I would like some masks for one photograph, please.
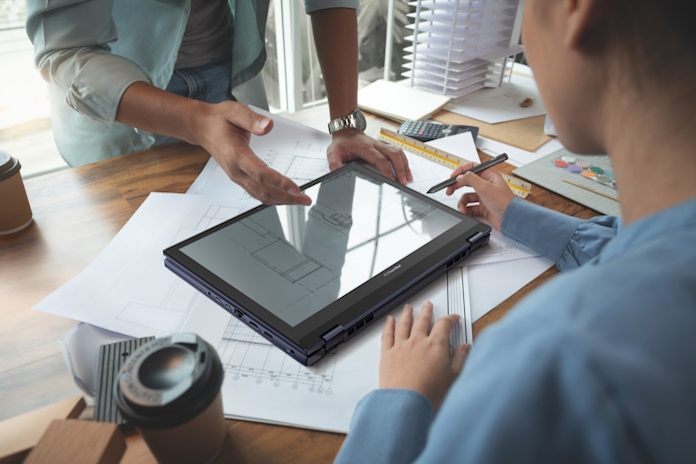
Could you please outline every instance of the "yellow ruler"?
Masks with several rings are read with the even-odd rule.
[[[452,169],[469,161],[440,149],[429,146],[422,142],[412,138],[385,128],[381,128],[377,139],[381,141],[398,147],[409,152]],[[526,198],[531,192],[531,184],[504,173],[500,173],[508,184],[515,195],[521,198]]]

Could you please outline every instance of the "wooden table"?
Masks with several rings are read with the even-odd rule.
[[[110,241],[152,191],[184,193],[202,169],[210,156],[203,150],[181,142],[31,179],[25,182],[35,221],[28,229],[10,236],[0,236],[0,420],[11,417],[80,393],[67,372],[57,340],[75,325],[74,321],[31,310],[32,306],[69,280],[87,266]],[[280,460],[287,462],[331,462],[344,439],[343,435],[229,420],[232,442],[224,457],[225,462],[268,462]],[[590,218],[597,213],[535,185],[528,200],[577,217]],[[553,267],[474,324],[474,334],[500,318],[521,298],[556,272]],[[155,462],[143,442],[131,437],[124,462]],[[293,118],[324,130],[329,111],[325,107],[296,114]],[[378,133],[380,124],[394,126],[386,121],[370,118],[370,135]],[[499,170],[510,173],[514,167],[504,164]]]

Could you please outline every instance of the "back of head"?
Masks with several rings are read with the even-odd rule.
[[[611,29],[608,34],[613,34],[626,49],[626,64],[631,70],[637,71],[636,78],[638,83],[644,83],[645,79],[659,78],[667,81],[677,76],[670,75],[672,72],[683,73],[693,77],[692,73],[696,72],[696,28],[693,23],[696,16],[696,3],[692,0],[605,0],[604,6],[610,23],[606,25]]]

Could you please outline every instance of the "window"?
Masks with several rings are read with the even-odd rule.
[[[283,1],[274,0],[271,5],[266,32],[266,44],[268,59],[264,74],[271,110],[275,112],[292,112],[326,102],[326,95],[321,72],[315,50],[309,16],[305,14],[302,0]],[[408,20],[406,14],[414,9],[407,5],[406,0],[361,0],[358,13],[359,71],[359,85],[362,86],[384,77],[385,57],[390,50],[389,77],[392,81],[402,72],[403,56]],[[391,36],[392,40],[392,48],[387,47],[388,14],[390,1],[394,3],[394,17]]]
[[[0,68],[2,75],[0,90],[0,149],[6,151],[19,159],[22,165],[21,176],[26,177],[65,168],[66,164],[60,156],[54,141],[51,127],[47,87],[33,65],[33,47],[26,34],[24,26],[26,18],[26,2],[22,0],[3,0],[0,4]]]

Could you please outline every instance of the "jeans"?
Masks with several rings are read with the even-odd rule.
[[[167,86],[166,90],[172,93],[193,99],[210,103],[218,103],[227,100],[233,100],[230,87],[231,75],[231,65],[229,61],[211,63],[197,67],[179,70],[175,70]],[[153,146],[160,146],[179,141],[179,139],[167,136],[155,135],[155,142]]]

